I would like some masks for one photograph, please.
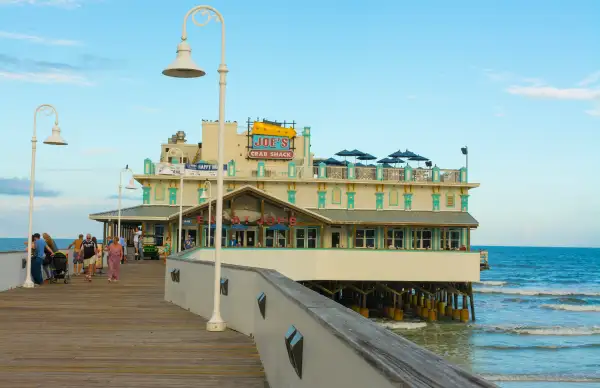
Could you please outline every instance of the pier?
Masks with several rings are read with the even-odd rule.
[[[91,284],[84,281],[83,276],[73,278],[70,284],[51,284],[33,289],[19,288],[0,293],[0,341],[2,348],[0,367],[0,380],[5,387],[145,387],[265,387],[265,375],[258,352],[251,338],[231,330],[220,333],[206,333],[206,321],[201,317],[164,301],[165,267],[161,262],[129,262],[121,267],[122,283],[109,284],[104,276],[96,276]]]

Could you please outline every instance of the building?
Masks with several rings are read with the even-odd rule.
[[[223,251],[224,261],[258,266],[281,256],[284,248],[288,268],[282,268],[283,262],[273,264],[288,277],[301,281],[332,280],[443,282],[471,282],[479,280],[479,252],[470,252],[470,234],[479,224],[468,212],[469,191],[480,184],[468,182],[468,168],[441,169],[437,166],[417,167],[409,163],[368,165],[331,159],[317,160],[311,151],[311,127],[295,128],[295,124],[248,120],[246,130],[238,131],[238,122],[226,122],[225,127],[225,166],[216,166],[218,122],[202,121],[202,143],[188,144],[182,131],[161,145],[160,161],[144,160],[144,173],[133,176],[143,187],[143,204],[122,210],[121,222],[127,235],[132,227],[139,225],[144,229],[147,244],[163,245],[168,236],[177,247],[180,197],[183,198],[183,238],[190,236],[198,247],[209,248],[213,245],[217,168],[224,169],[223,246],[230,248]],[[116,235],[117,210],[90,215],[91,219],[104,222],[106,233]],[[201,254],[212,255],[213,250],[207,249]],[[335,263],[328,267],[323,262]]]

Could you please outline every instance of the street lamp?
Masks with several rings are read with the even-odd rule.
[[[36,149],[37,138],[36,136],[37,116],[38,112],[44,111],[49,115],[54,113],[55,119],[55,123],[52,129],[52,133],[44,142],[44,144],[55,145],[67,145],[66,141],[62,138],[60,133],[61,131],[58,125],[58,114],[55,108],[49,104],[43,104],[38,106],[34,112],[34,121],[32,141],[32,154],[30,180],[29,205],[29,225],[28,227],[26,269],[26,278],[23,285],[24,288],[33,288],[34,284],[31,277],[31,264],[32,244],[31,237],[33,233],[33,219],[34,197],[35,175]]]
[[[203,5],[194,7],[187,12],[184,18],[183,25],[182,40],[177,47],[177,58],[163,71],[164,75],[177,78],[195,78],[204,76],[205,72],[194,63],[191,57],[191,49],[187,41],[187,32],[186,27],[188,18],[191,17],[193,23],[201,27],[206,25],[213,19],[221,23],[221,62],[218,68],[219,78],[219,123],[217,181],[215,251],[214,301],[213,314],[207,324],[207,331],[224,331],[227,323],[221,318],[220,309],[221,247],[223,201],[223,171],[225,120],[225,99],[227,67],[225,63],[225,25],[223,16],[213,7]],[[197,21],[195,17],[198,13],[206,18],[203,22]]]
[[[178,237],[177,252],[181,252],[182,238],[182,219],[183,205],[184,173],[186,171],[179,171],[180,177],[180,187],[179,210],[179,222]],[[182,160],[183,158],[183,151],[179,148],[171,148],[167,154],[170,163],[172,163],[171,158],[177,153]]]
[[[205,188],[201,196],[202,199],[208,199],[208,245],[210,248],[211,234],[211,210],[212,204],[211,206],[212,190],[212,185],[210,181],[206,179],[205,184]],[[209,190],[209,194],[207,196],[206,191],[206,186],[208,186]]]
[[[120,176],[118,190],[118,232],[116,237],[120,238],[122,236],[121,227],[121,211],[122,207],[121,203],[122,199],[122,176],[124,172],[129,172],[133,175],[133,171],[126,165],[126,167],[120,171]],[[135,190],[137,189],[134,183],[133,177],[125,188],[127,190]]]

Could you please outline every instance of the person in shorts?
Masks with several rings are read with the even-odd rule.
[[[98,247],[95,241],[92,240],[91,234],[88,233],[85,240],[82,243],[80,251],[80,257],[82,257],[84,262],[84,267],[87,268],[86,280],[90,282],[92,281],[91,277],[93,273],[96,261],[96,257],[98,253]]]
[[[78,239],[74,240],[67,249],[74,248],[73,254],[74,274],[76,276],[81,274],[83,265],[83,259],[80,254],[81,248],[83,241],[83,234],[80,234]]]

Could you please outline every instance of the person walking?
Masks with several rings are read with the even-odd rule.
[[[87,273],[85,277],[87,281],[91,282],[92,281],[91,277],[93,273],[95,265],[96,257],[98,253],[98,247],[96,243],[92,239],[91,234],[88,233],[85,240],[82,242],[80,254],[83,258],[84,262],[84,267],[87,268]]]
[[[73,257],[74,271],[74,275],[77,276],[81,274],[83,265],[83,258],[80,258],[81,245],[83,241],[83,234],[79,234],[78,239],[74,240],[67,248],[69,250],[73,247]]]
[[[141,244],[141,240],[142,232],[137,226],[134,231],[134,235],[133,240],[134,238],[135,256],[135,260],[140,260],[140,258],[143,254],[143,245]]]
[[[108,282],[118,282],[120,277],[120,269],[121,261],[123,257],[123,250],[118,238],[115,237],[112,243],[107,247],[108,255],[108,265],[109,269],[108,274]]]
[[[43,269],[45,274],[48,281],[53,278],[53,271],[52,273],[53,266],[53,262],[52,258],[55,252],[58,252],[58,248],[54,241],[48,233],[42,233],[42,237],[46,244],[48,249],[47,249],[45,257],[43,263]]]
[[[120,235],[119,239],[119,243],[122,247],[122,255],[121,264],[122,264],[126,263],[127,259],[126,248],[126,241],[124,237]]]
[[[54,255],[54,251],[50,250],[52,249],[47,246],[46,240],[42,239],[39,233],[35,233],[33,236],[33,242],[35,250],[35,262],[32,257],[31,270],[31,274],[35,284],[42,285],[44,281],[43,280],[42,268],[45,257],[47,252],[52,256]]]

